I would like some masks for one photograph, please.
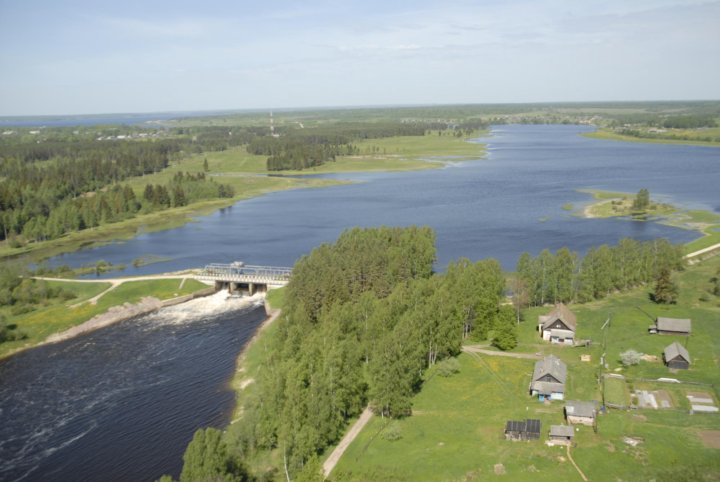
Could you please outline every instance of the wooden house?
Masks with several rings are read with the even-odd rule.
[[[542,315],[538,317],[538,330],[543,340],[553,343],[570,344],[574,343],[577,324],[576,316],[563,304],[561,303],[556,305],[548,315]]]
[[[663,334],[686,335],[691,334],[691,319],[676,319],[672,318],[658,317],[656,320],[654,325],[650,325],[648,331],[653,334]]]
[[[549,355],[542,360],[536,362],[532,378],[529,389],[532,396],[537,396],[541,399],[564,400],[564,386],[567,374],[567,367],[565,363],[553,355]]]
[[[691,362],[690,356],[688,350],[678,342],[674,342],[666,347],[663,353],[664,362],[669,368],[680,369],[689,369]]]
[[[540,420],[534,419],[529,419],[522,421],[507,421],[505,429],[505,438],[508,440],[536,440],[540,438],[541,423]]]
[[[597,415],[597,410],[594,402],[582,401],[567,401],[565,405],[564,412],[566,420],[569,424],[581,424],[590,426],[594,425]]]
[[[560,425],[552,425],[550,429],[549,436],[549,440],[552,444],[559,445],[569,445],[572,443],[574,435],[574,430],[572,426]]]

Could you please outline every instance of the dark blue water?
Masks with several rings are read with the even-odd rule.
[[[400,173],[343,174],[324,177],[349,178],[359,182],[353,185],[279,192],[244,201],[177,229],[141,235],[132,240],[70,254],[51,260],[55,264],[84,265],[101,259],[129,266],[124,275],[154,273],[202,266],[208,263],[241,260],[254,264],[289,265],[320,243],[333,241],[345,228],[356,226],[428,224],[437,232],[438,268],[443,269],[449,261],[465,256],[473,260],[494,257],[508,269],[513,269],[522,251],[537,253],[546,247],[553,250],[566,246],[581,253],[592,247],[630,237],[642,240],[663,237],[682,243],[696,238],[698,233],[646,222],[617,219],[582,219],[561,208],[568,202],[577,206],[590,201],[590,196],[575,191],[580,188],[635,192],[648,187],[653,197],[687,207],[720,211],[720,148],[615,142],[588,139],[579,135],[592,129],[580,126],[517,126],[494,127],[491,137],[481,140],[489,145],[488,159],[457,163],[440,170]],[[168,257],[172,260],[133,269],[132,259],[149,255]]]
[[[71,340],[26,351],[0,363],[0,481],[152,481],[167,473],[178,476],[182,465],[182,455],[195,430],[204,426],[224,427],[229,423],[235,394],[228,385],[239,353],[266,315],[264,309],[240,300],[221,301],[219,294],[123,322]]]

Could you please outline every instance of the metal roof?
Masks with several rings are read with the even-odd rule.
[[[678,319],[670,318],[658,317],[656,321],[656,325],[658,330],[663,331],[667,331],[687,333],[691,333],[691,319]]]
[[[686,348],[677,342],[673,342],[673,343],[666,347],[664,351],[664,356],[666,361],[673,360],[679,356],[689,363],[691,362],[689,353]]]
[[[550,427],[550,431],[549,435],[552,437],[554,436],[565,437],[574,437],[574,430],[572,426],[562,425],[553,425]]]
[[[565,405],[565,411],[567,415],[571,416],[593,418],[596,412],[596,407],[594,402],[584,401],[567,401]]]
[[[534,382],[546,375],[549,374],[560,383],[565,383],[567,372],[567,365],[554,355],[550,355],[539,361],[535,364],[532,380]]]
[[[548,315],[540,317],[540,319],[543,323],[543,329],[548,328],[551,324],[557,320],[562,321],[567,327],[573,331],[576,331],[577,322],[575,314],[570,311],[563,303],[558,303]]]
[[[541,421],[537,419],[528,419],[521,421],[507,421],[505,431],[508,432],[520,432],[533,433],[540,434]]]

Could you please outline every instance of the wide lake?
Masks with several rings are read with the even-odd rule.
[[[577,209],[592,198],[575,190],[582,188],[634,192],[646,187],[655,198],[686,207],[720,211],[720,149],[709,147],[615,142],[585,138],[580,135],[593,129],[582,126],[513,125],[493,127],[491,136],[478,140],[489,146],[486,159],[464,162],[450,162],[444,169],[414,172],[323,175],[357,182],[328,188],[278,192],[244,201],[176,229],[140,235],[131,240],[76,252],[53,259],[52,264],[86,265],[101,259],[128,266],[124,275],[146,274],[198,267],[208,263],[241,260],[251,264],[290,266],[301,256],[323,242],[331,242],[347,227],[387,225],[429,225],[437,232],[438,269],[442,270],[449,262],[462,256],[474,260],[492,257],[498,259],[506,269],[512,269],[523,250],[535,254],[545,248],[555,250],[565,246],[582,253],[590,247],[615,242],[624,237],[643,239],[662,237],[681,243],[698,237],[698,233],[646,222],[617,219],[583,219],[562,207],[570,202]],[[133,259],[155,255],[169,261],[133,268]]]

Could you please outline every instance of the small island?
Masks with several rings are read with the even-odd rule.
[[[586,193],[592,195],[595,201],[585,206],[582,210],[576,211],[577,215],[586,218],[599,218],[624,217],[638,221],[653,221],[683,229],[699,231],[704,236],[684,245],[688,253],[720,243],[720,215],[711,211],[686,209],[652,199],[649,192],[646,188],[641,188],[637,194],[587,189],[578,189],[578,192]],[[566,204],[562,208],[566,210],[572,205]]]

